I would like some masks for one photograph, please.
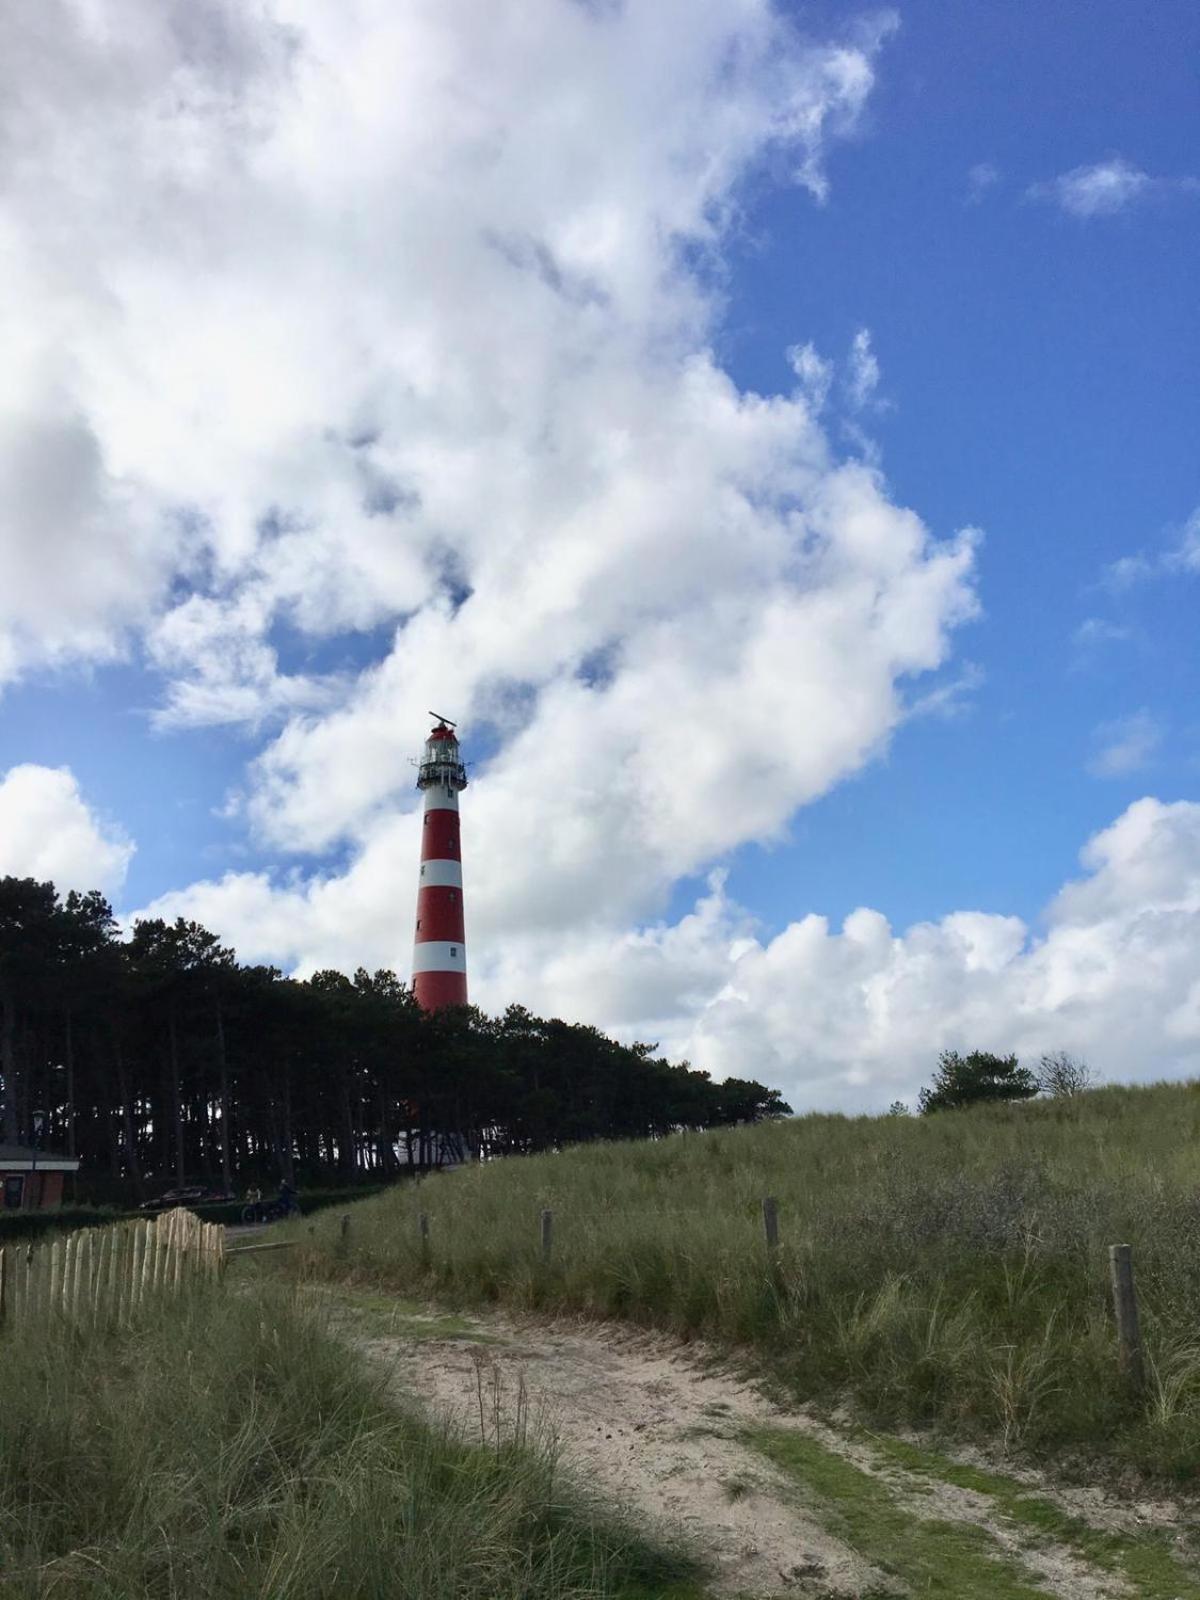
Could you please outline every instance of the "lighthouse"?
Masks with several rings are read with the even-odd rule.
[[[414,996],[425,1011],[467,1003],[466,960],[459,813],[459,793],[468,785],[454,724],[432,712],[438,721],[428,736],[418,768],[417,786],[424,795],[421,851],[412,975]]]

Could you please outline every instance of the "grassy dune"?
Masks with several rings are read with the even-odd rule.
[[[648,1600],[648,1596],[695,1595],[685,1564],[652,1550],[626,1530],[592,1513],[561,1479],[545,1441],[494,1436],[472,1442],[430,1428],[387,1404],[350,1354],[283,1290],[242,1286],[231,1293],[214,1290],[160,1312],[133,1333],[82,1338],[52,1327],[40,1338],[0,1337],[0,1597],[40,1600],[444,1600]]]
[[[936,1423],[961,1436],[982,1435],[1034,1452],[1073,1453],[1181,1482],[1200,1477],[1200,1085],[1098,1090],[1076,1100],[984,1108],[919,1120],[821,1117],[645,1143],[593,1146],[439,1176],[357,1205],[345,1240],[336,1214],[298,1225],[295,1271],[344,1274],[457,1300],[621,1317],[756,1349],[797,1396],[830,1398],[848,1393],[879,1423]],[[1133,1397],[1118,1373],[1107,1283],[1107,1247],[1116,1241],[1132,1244],[1150,1367],[1150,1393]],[[768,1193],[779,1199],[782,1243],[774,1266],[766,1260],[758,1202]],[[536,1223],[543,1206],[554,1212],[553,1259],[541,1260]],[[423,1250],[416,1221],[421,1209],[431,1217],[430,1249]]]

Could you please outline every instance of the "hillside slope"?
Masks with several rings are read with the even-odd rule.
[[[792,1393],[805,1400],[853,1397],[862,1415],[881,1423],[938,1424],[958,1435],[982,1435],[1012,1449],[1081,1453],[1089,1462],[1189,1483],[1200,1469],[1200,1087],[1098,1090],[1075,1100],[992,1107],[923,1119],[822,1117],[498,1162],[403,1186],[353,1208],[346,1238],[336,1215],[299,1227],[296,1271],[351,1275],[465,1304],[501,1302],[522,1310],[564,1310],[632,1321],[755,1351]],[[1132,1394],[1119,1369],[1109,1300],[1107,1250],[1116,1241],[1133,1245],[1150,1376],[1147,1394]],[[769,1194],[779,1202],[780,1245],[772,1254],[764,1245],[760,1200]],[[553,1211],[552,1253],[544,1259],[538,1229],[541,1210]]]

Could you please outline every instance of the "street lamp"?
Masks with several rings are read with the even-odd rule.
[[[35,1181],[37,1170],[37,1158],[39,1141],[44,1130],[46,1115],[45,1110],[34,1110],[31,1114],[32,1134],[30,1184],[31,1196],[36,1186]],[[39,1187],[37,1191],[37,1208],[41,1209],[42,1195]]]

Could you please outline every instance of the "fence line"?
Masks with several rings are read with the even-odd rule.
[[[0,1323],[30,1326],[61,1317],[82,1328],[129,1324],[138,1308],[156,1296],[177,1296],[188,1286],[220,1277],[225,1259],[223,1226],[202,1222],[192,1213],[180,1207],[151,1220],[139,1220],[71,1233],[40,1246],[19,1244],[0,1247]]]

